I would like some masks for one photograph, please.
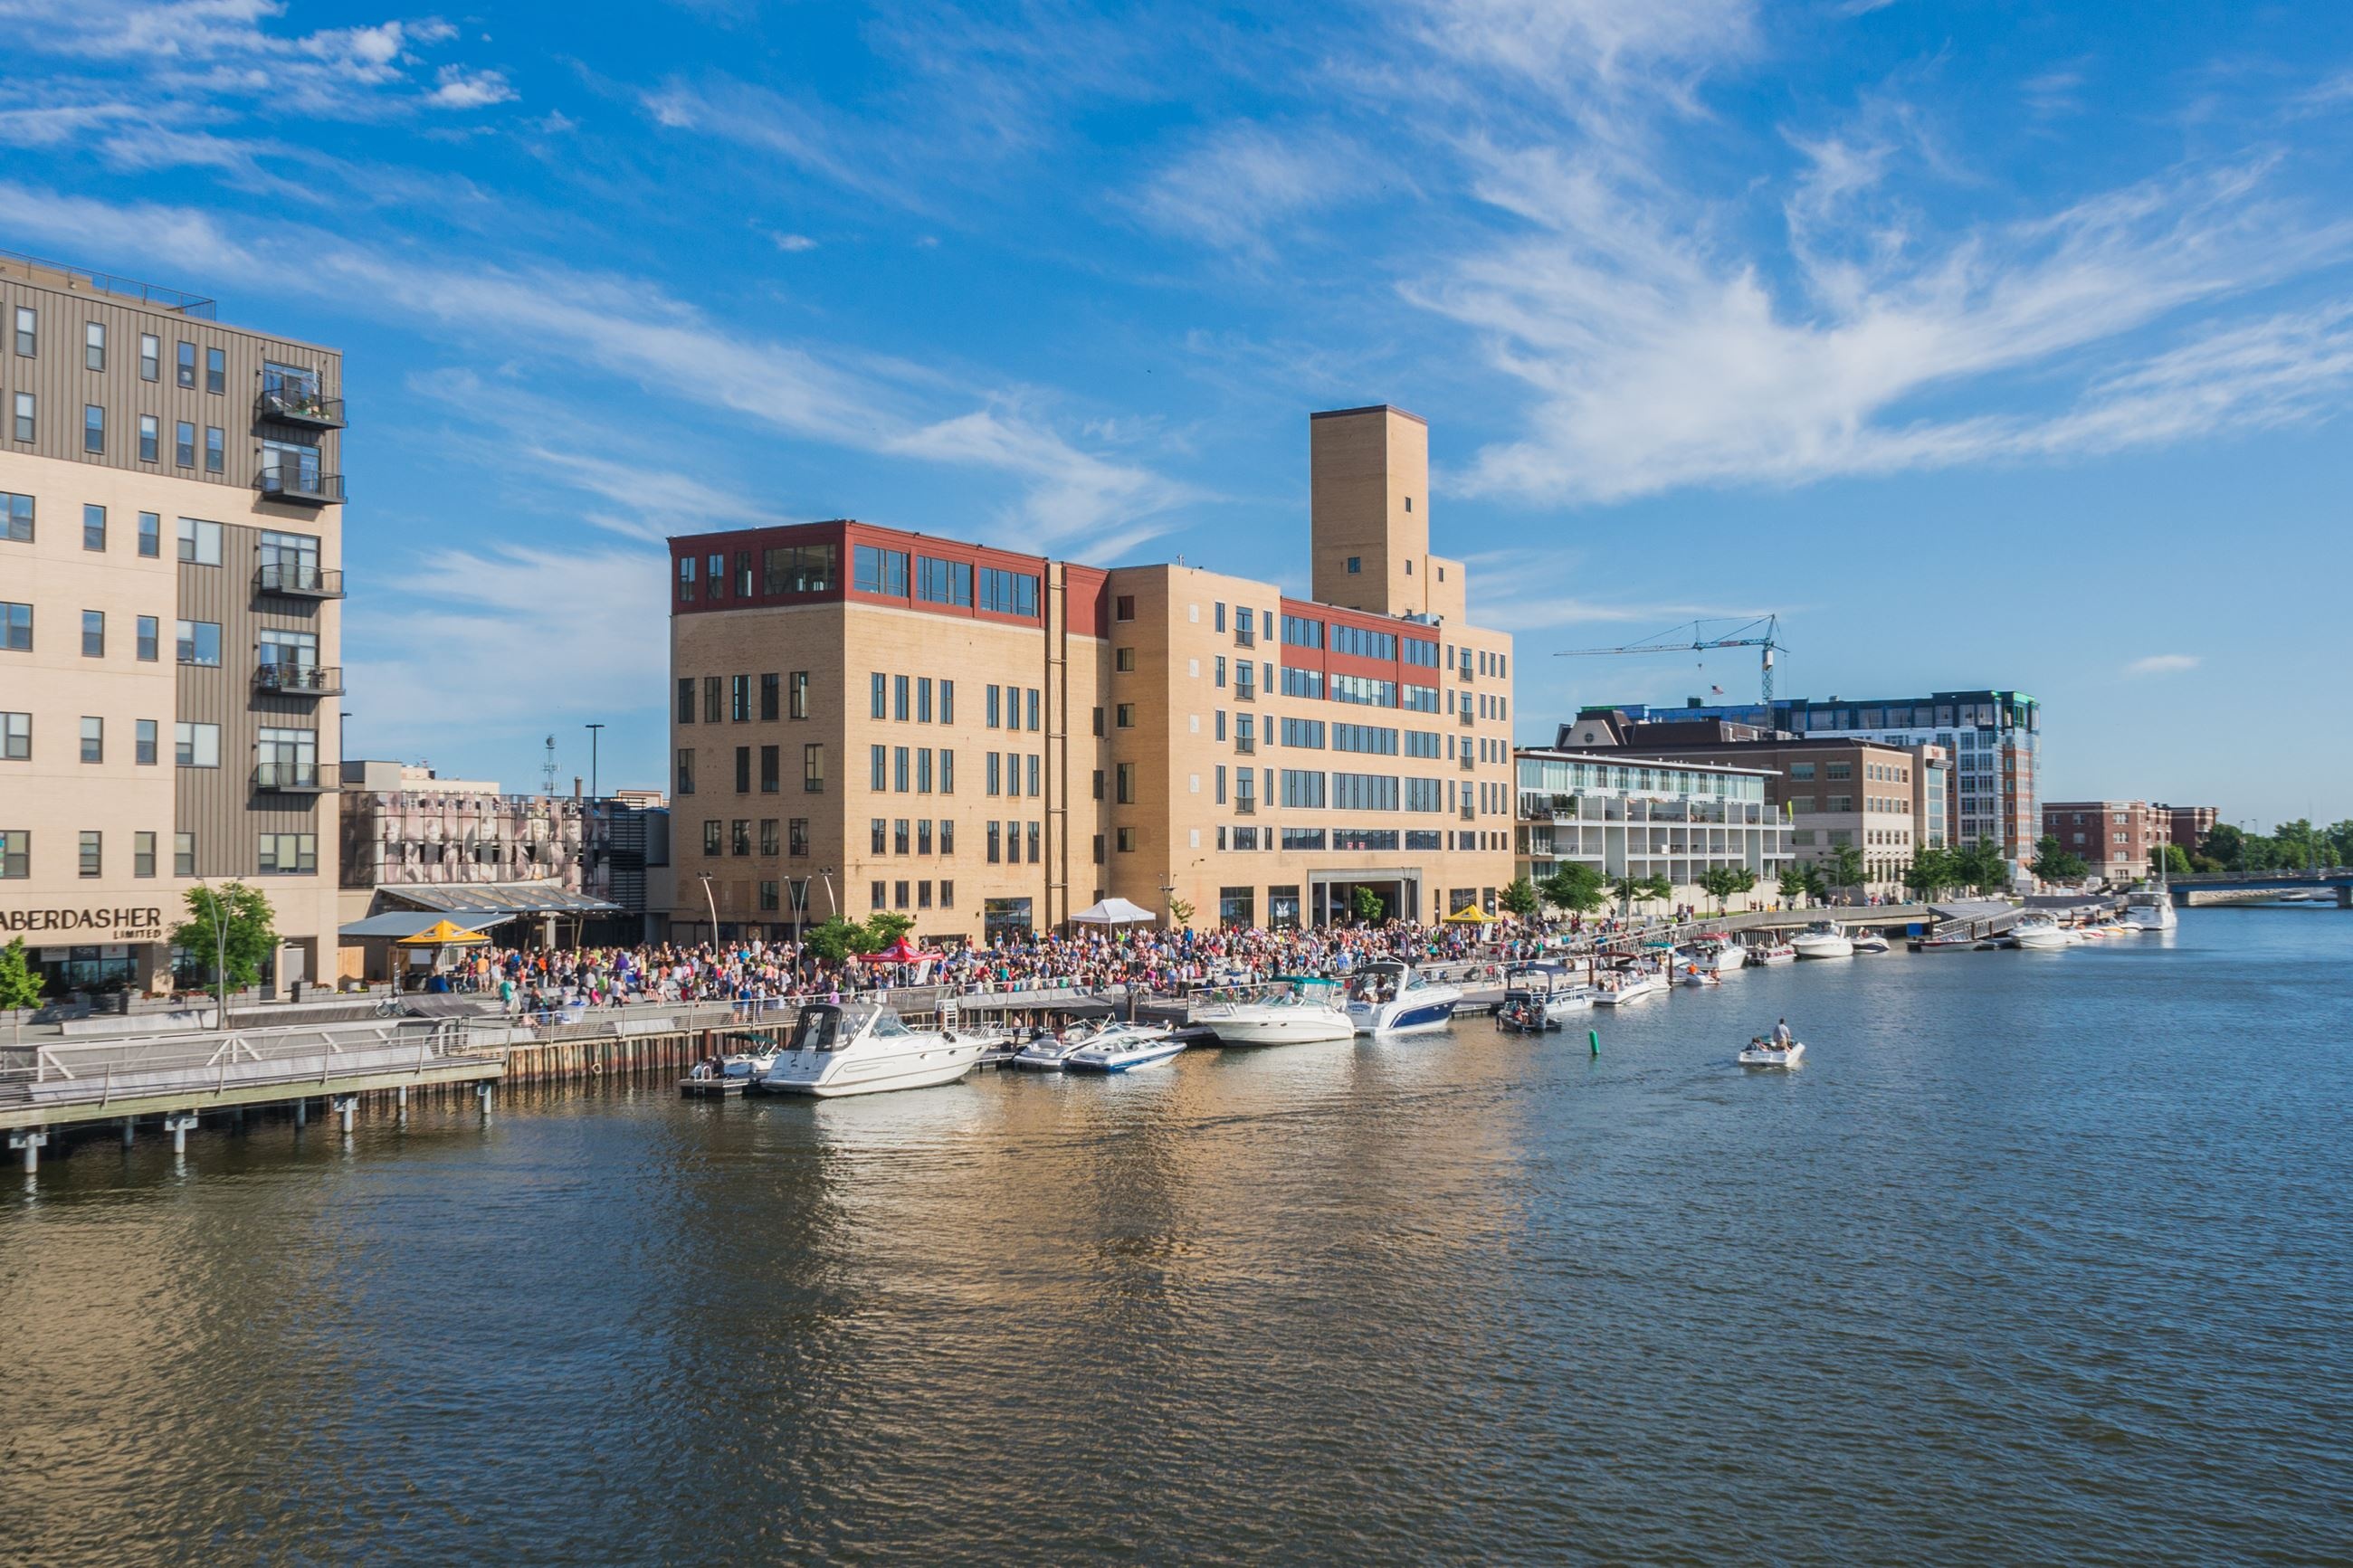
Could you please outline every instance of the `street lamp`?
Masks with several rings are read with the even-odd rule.
[[[597,759],[601,730],[607,726],[602,722],[591,722],[583,726],[590,731],[592,739],[592,770],[589,793],[592,799],[599,797]]]
[[[839,912],[835,899],[831,879],[834,868],[828,867],[820,869],[819,875],[823,880],[828,896],[829,919],[839,919]]]
[[[709,872],[698,873],[706,899],[706,902],[710,914],[712,927],[711,941],[713,947],[717,946],[719,940],[718,923],[712,887],[712,877]]]
[[[207,882],[199,882],[199,888],[206,893],[207,909],[216,937],[216,1028],[225,1031],[227,1027],[226,988],[225,931],[219,900]]]

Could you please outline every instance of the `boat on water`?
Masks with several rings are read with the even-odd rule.
[[[1209,1028],[1222,1046],[1261,1046],[1333,1041],[1353,1038],[1356,1025],[1340,999],[1338,983],[1323,977],[1287,977],[1288,990],[1282,994],[1257,1002],[1231,1004],[1199,1014],[1195,1020]]]
[[[1826,959],[1852,957],[1855,951],[1853,940],[1833,921],[1824,920],[1816,922],[1792,939],[1790,943],[1798,957],[1804,959]]]
[[[1591,998],[1594,1005],[1615,1006],[1628,1005],[1671,990],[1667,977],[1654,970],[1638,965],[1609,972],[1602,976]]]
[[[2174,930],[2179,923],[2168,892],[2161,886],[2155,889],[2135,890],[2126,893],[2122,924],[2128,930],[2143,931]]]
[[[1704,946],[1699,966],[1719,973],[1742,968],[1747,960],[1747,951],[1737,942],[1727,940]]]
[[[1509,1032],[1537,1032],[1560,1028],[1567,1017],[1589,1009],[1594,1000],[1591,988],[1577,981],[1567,965],[1553,961],[1537,961],[1514,966],[1506,971],[1506,993],[1496,1015],[1498,1026]]]
[[[2021,918],[2010,930],[2016,945],[2021,949],[2039,951],[2055,951],[2075,944],[2076,939],[2073,931],[2047,914],[2030,914]]]
[[[1760,1037],[1751,1041],[1737,1056],[1740,1065],[1750,1067],[1789,1067],[1798,1064],[1806,1048],[1803,1043],[1795,1040],[1780,1045],[1767,1037]]]
[[[1171,1059],[1187,1048],[1187,1042],[1167,1026],[1123,1022],[1104,1026],[1082,1041],[1062,1058],[1061,1066],[1066,1072],[1116,1073],[1151,1066]]]
[[[1366,963],[1351,976],[1347,985],[1345,1009],[1356,1034],[1366,1035],[1403,1033],[1441,1028],[1450,1021],[1461,994],[1457,987],[1424,977],[1412,964],[1390,959]]]
[[[782,1048],[774,1035],[756,1036],[741,1043],[750,1047],[731,1053],[720,1058],[718,1076],[724,1079],[756,1079],[765,1073],[774,1064]]]
[[[1869,953],[1884,953],[1891,951],[1891,943],[1883,934],[1876,931],[1865,931],[1855,934],[1852,939],[1853,951],[1858,955]]]
[[[988,1042],[984,1036],[909,1029],[892,1006],[872,1003],[816,1003],[804,1005],[786,1046],[755,1081],[764,1092],[829,1098],[942,1085],[961,1079],[976,1065]]]
[[[1762,966],[1786,965],[1794,962],[1797,956],[1796,949],[1786,942],[1769,942],[1749,945],[1745,961],[1748,963]]]

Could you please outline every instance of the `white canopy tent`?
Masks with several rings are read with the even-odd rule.
[[[1110,898],[1070,917],[1073,923],[1109,925],[1155,922],[1159,917],[1124,899]]]

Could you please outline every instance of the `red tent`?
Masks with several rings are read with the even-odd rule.
[[[865,962],[876,963],[911,963],[923,962],[931,955],[913,946],[902,933],[891,947],[873,953],[861,955]]]

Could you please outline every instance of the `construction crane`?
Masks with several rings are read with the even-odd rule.
[[[1633,645],[1561,651],[1555,657],[1583,657],[1639,655],[1752,647],[1760,648],[1762,703],[1771,709],[1777,649],[1786,646],[1779,640],[1777,614],[1737,625],[1727,635],[1709,637],[1708,626],[1729,623],[1696,620]]]

